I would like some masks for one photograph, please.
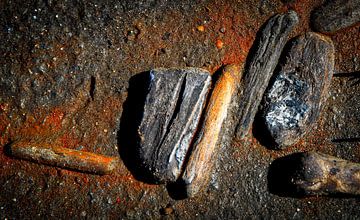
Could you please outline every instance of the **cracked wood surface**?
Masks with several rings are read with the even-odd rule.
[[[243,138],[248,132],[252,124],[263,95],[279,59],[281,53],[288,39],[288,37],[291,31],[298,22],[298,17],[295,11],[291,11],[282,14],[278,14],[269,19],[265,26],[260,32],[258,38],[254,43],[254,53],[250,60],[249,64],[247,66],[243,81],[243,89],[242,96],[240,99],[239,116],[239,121],[237,129],[237,136]]]
[[[209,74],[206,70],[195,68],[188,68],[184,69],[155,69],[150,72],[150,81],[149,91],[145,103],[143,117],[138,132],[141,140],[139,146],[139,155],[143,163],[144,168],[153,176],[155,180],[162,182],[175,181],[180,173],[183,162],[190,145],[202,111],[211,83],[211,78]]]

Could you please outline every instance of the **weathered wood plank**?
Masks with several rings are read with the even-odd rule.
[[[316,122],[327,98],[328,89],[330,85],[334,68],[334,47],[331,39],[315,33],[309,32],[294,39],[283,63],[280,63],[280,70],[274,77],[274,79],[264,95],[263,106],[260,114],[266,129],[273,141],[274,147],[281,149],[287,146],[294,144],[310,130]]]
[[[281,53],[288,39],[289,34],[293,28],[298,22],[298,15],[293,11],[288,11],[290,12],[276,15],[269,20],[261,31],[260,34],[255,42],[253,47],[256,47],[255,51],[246,67],[245,75],[243,81],[243,91],[241,99],[240,97],[239,116],[239,122],[237,128],[237,134],[241,139],[247,134],[252,124],[262,98],[270,79],[277,64]]]
[[[347,27],[354,25],[360,21],[360,0],[334,0],[332,1],[328,1],[318,8],[312,13],[312,25],[315,30],[320,32],[327,33],[333,33]]]
[[[143,117],[138,130],[139,135],[141,140],[139,144],[139,154],[145,169],[153,176],[156,181],[160,182],[175,181],[180,173],[181,168],[200,118],[201,112],[204,106],[211,82],[211,75],[205,70],[196,68],[176,69],[165,69],[161,68],[152,70],[150,73],[151,80],[148,94],[145,103]]]
[[[188,197],[192,197],[199,192],[205,189],[209,181],[210,176],[216,157],[219,143],[218,142],[223,123],[225,121],[230,103],[241,77],[240,67],[235,65],[230,65],[225,67],[213,90],[203,116],[202,123],[197,134],[192,151],[190,153],[189,159],[185,166],[184,171],[179,182],[185,186],[186,194]]]
[[[339,194],[360,195],[360,163],[355,163],[328,155],[314,152],[307,152],[301,154],[300,164],[298,164],[298,170],[295,170],[292,178],[292,184],[294,184],[299,193],[307,195],[334,195]]]

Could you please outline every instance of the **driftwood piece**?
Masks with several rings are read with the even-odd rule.
[[[211,83],[211,75],[205,70],[196,68],[176,69],[155,69],[150,72],[150,81],[149,91],[145,103],[143,115],[138,131],[140,137],[139,150],[139,155],[145,169],[153,177],[155,181],[162,182],[175,181],[180,173],[183,162],[190,145],[200,118]]]
[[[19,142],[11,145],[9,150],[11,155],[18,158],[36,162],[42,164],[60,167],[62,168],[97,174],[110,174],[116,167],[119,162],[119,158],[105,156],[93,153],[75,150],[62,147],[50,146],[52,147],[47,146],[45,147],[41,144],[27,143]]]
[[[328,1],[324,4],[315,10],[312,14],[312,25],[315,30],[320,32],[327,33],[333,33],[344,28],[349,27],[356,24],[356,23],[360,22],[360,0],[334,0],[332,1]]]
[[[197,134],[193,147],[183,173],[179,182],[185,186],[186,194],[187,197],[191,197],[203,190],[207,186],[218,149],[220,132],[224,122],[227,116],[227,112],[233,95],[239,82],[241,76],[240,67],[235,65],[230,65],[225,67],[212,92],[209,101],[202,117],[202,123]]]
[[[247,134],[252,124],[262,98],[270,79],[277,64],[281,53],[288,39],[289,34],[293,28],[298,22],[298,16],[293,10],[286,13],[276,15],[269,20],[261,31],[260,34],[254,44],[255,50],[253,55],[248,63],[243,81],[243,91],[241,99],[240,97],[239,116],[239,123],[237,127],[237,134],[241,139]]]
[[[280,63],[280,69],[264,95],[263,107],[260,114],[266,129],[273,142],[274,147],[281,149],[297,142],[306,132],[311,130],[318,118],[322,108],[327,98],[328,89],[330,85],[334,67],[334,47],[331,39],[315,33],[310,32],[296,38],[292,43],[290,49],[286,55],[284,63]]]
[[[312,152],[301,153],[301,159],[297,169],[294,173],[292,179],[292,183],[300,193],[307,195],[333,195],[337,194],[360,195],[360,164],[352,162],[320,153]]]

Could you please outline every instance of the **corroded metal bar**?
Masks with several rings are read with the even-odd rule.
[[[295,11],[290,11],[286,13],[276,15],[267,22],[254,44],[253,48],[255,49],[249,63],[246,67],[244,78],[242,83],[244,89],[240,98],[239,109],[239,122],[237,126],[237,134],[241,139],[247,134],[254,120],[255,115],[257,111],[264,93],[277,64],[281,53],[288,39],[288,37],[291,31],[298,22],[298,17]]]
[[[150,71],[150,81],[149,91],[145,102],[143,116],[138,131],[140,137],[139,150],[140,159],[145,172],[147,172],[153,177],[155,181],[164,182],[175,181],[179,175],[186,155],[189,148],[201,115],[210,86],[211,82],[211,77],[208,71],[199,68],[171,69],[160,68]]]
[[[62,147],[44,147],[34,144],[16,143],[11,145],[10,146],[10,152],[12,156],[22,159],[33,161],[38,163],[43,164],[69,169],[85,172],[97,174],[108,174],[112,172],[116,167],[119,161],[118,158],[105,156],[93,153],[80,151],[66,148]]]
[[[297,170],[294,173],[291,179],[293,184],[295,185],[298,191],[306,195],[334,195],[339,194],[356,195],[360,195],[360,164],[352,162],[321,153],[312,152],[301,153],[300,163]]]
[[[195,138],[195,141],[187,163],[185,164],[184,171],[179,182],[185,185],[186,193],[188,197],[192,197],[197,193],[205,188],[208,183],[216,154],[217,154],[220,136],[220,131],[227,116],[227,112],[233,95],[239,82],[241,76],[240,67],[235,65],[230,65],[225,67],[213,90],[203,116],[202,124],[200,126],[198,134]]]
[[[286,54],[285,58],[285,62],[280,63],[280,71],[276,73],[273,82],[269,87],[264,95],[263,106],[260,112],[261,117],[264,123],[265,130],[268,132],[273,142],[274,147],[280,149],[295,143],[309,131],[315,124],[325,103],[328,96],[328,91],[331,81],[334,69],[334,47],[331,39],[319,34],[309,32],[294,39],[289,50]]]
[[[344,28],[349,27],[356,24],[356,23],[360,22],[360,0],[334,0],[332,1],[328,1],[318,8],[312,13],[312,25],[315,30],[320,32],[327,33],[333,33]]]

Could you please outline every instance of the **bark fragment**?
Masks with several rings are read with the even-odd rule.
[[[298,22],[298,17],[295,11],[290,11],[286,13],[276,15],[267,22],[254,44],[256,48],[246,68],[246,72],[243,81],[243,86],[244,90],[240,99],[239,116],[239,123],[237,127],[237,134],[241,139],[247,134],[252,124],[262,98],[270,79],[277,64],[281,53],[291,31]]]
[[[315,30],[320,32],[327,33],[332,33],[347,27],[354,25],[360,21],[360,0],[335,0],[331,1],[328,1],[320,7],[315,10],[312,15],[312,25]]]
[[[316,122],[327,98],[328,89],[330,85],[334,67],[334,47],[331,39],[318,34],[310,32],[296,38],[292,43],[283,63],[280,63],[280,69],[264,95],[263,106],[260,114],[266,130],[273,142],[273,146],[280,149],[295,143],[310,130]]]
[[[301,154],[301,164],[298,165],[299,169],[295,171],[292,180],[292,184],[294,184],[298,191],[306,195],[334,195],[339,194],[360,195],[360,164],[352,162],[321,153],[311,152],[307,152]]]
[[[12,156],[22,159],[33,161],[38,163],[43,164],[60,167],[62,168],[71,169],[83,172],[98,174],[110,174],[116,167],[119,162],[119,158],[105,156],[88,152],[80,151],[61,147],[53,146],[48,146],[44,147],[42,144],[26,143],[21,142],[10,145],[10,152]]]
[[[143,115],[138,131],[141,140],[139,144],[139,155],[145,169],[153,176],[155,180],[160,182],[175,181],[180,173],[183,162],[199,121],[211,83],[211,75],[205,70],[196,68],[176,69],[165,69],[161,68],[150,71],[150,81],[149,91],[145,103]]]
[[[224,69],[213,90],[203,116],[202,122],[199,128],[200,129],[195,138],[194,145],[179,182],[185,185],[186,194],[189,198],[193,196],[204,189],[208,183],[214,162],[216,158],[219,143],[218,142],[221,129],[226,118],[230,102],[239,82],[241,76],[240,67],[235,65],[227,65]]]

